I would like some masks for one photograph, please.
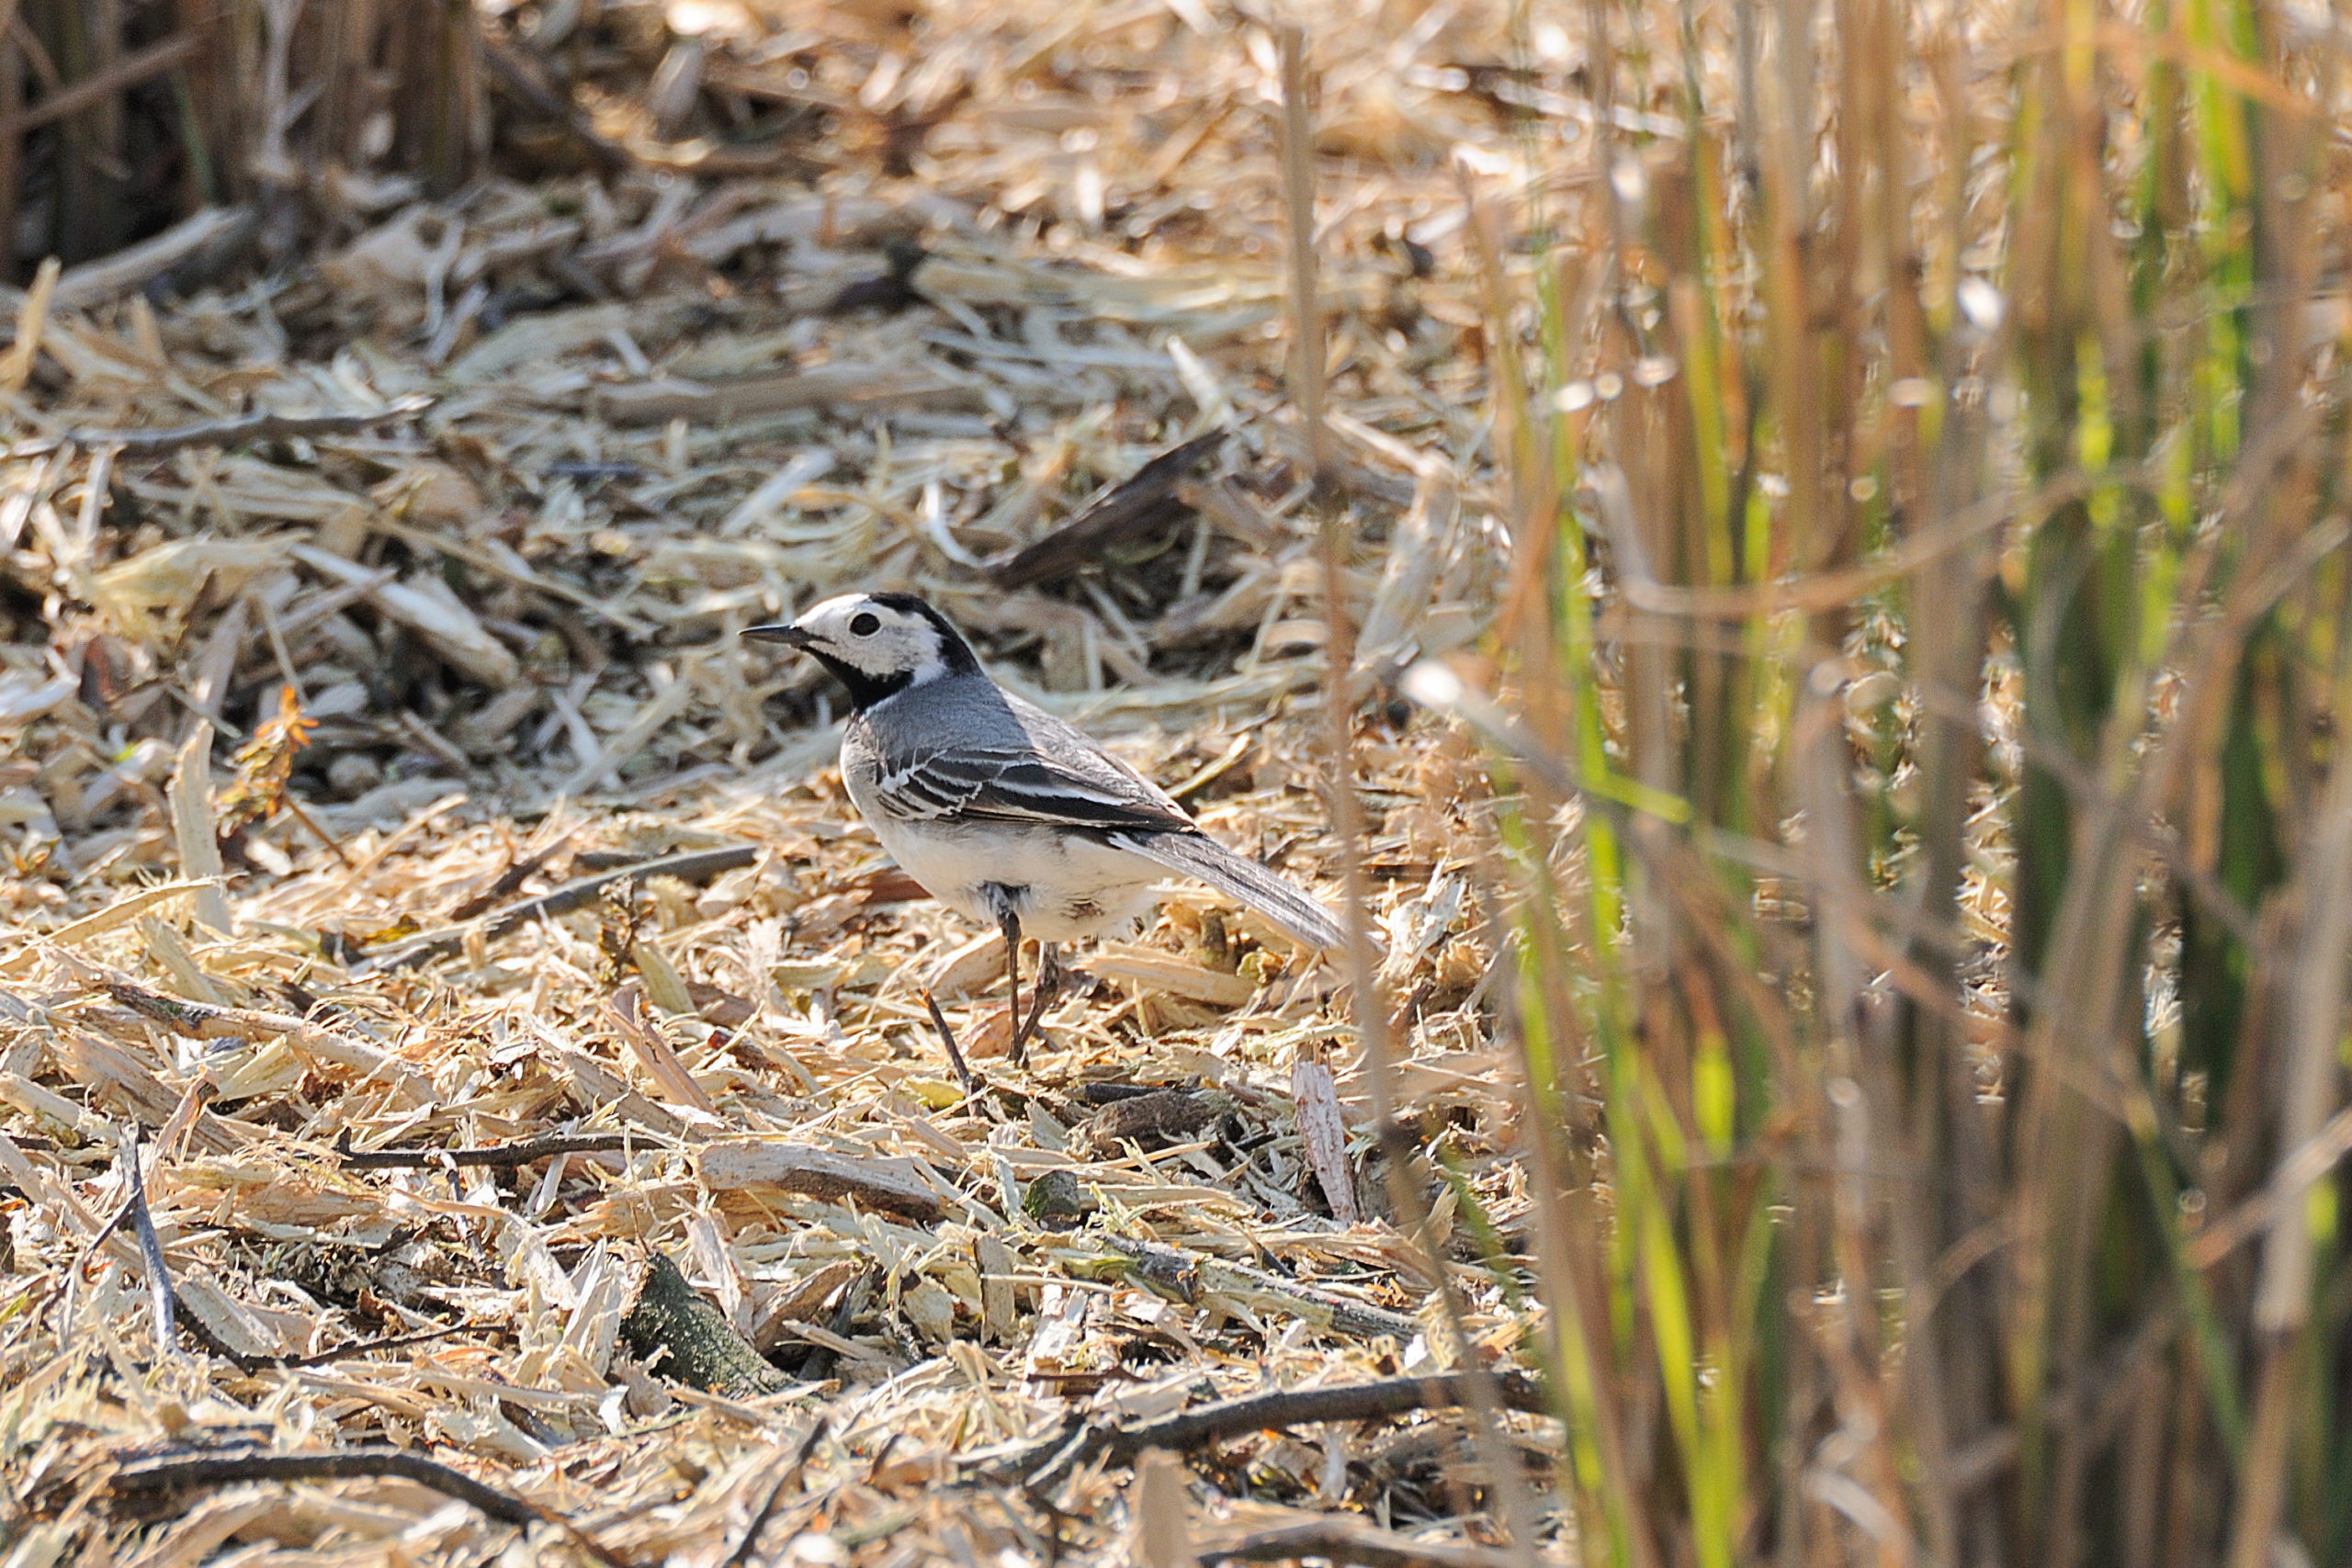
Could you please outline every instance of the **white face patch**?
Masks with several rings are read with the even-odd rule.
[[[947,671],[941,632],[922,615],[881,604],[865,593],[851,593],[820,602],[800,615],[792,625],[810,638],[809,651],[820,653],[878,681],[908,676],[911,684],[920,684]]]

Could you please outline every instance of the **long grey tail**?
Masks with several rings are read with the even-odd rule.
[[[1340,949],[1346,942],[1344,931],[1318,901],[1257,862],[1238,854],[1203,834],[1170,832],[1150,833],[1114,832],[1110,841],[1179,874],[1194,877],[1229,895],[1267,918],[1302,944],[1327,952]]]

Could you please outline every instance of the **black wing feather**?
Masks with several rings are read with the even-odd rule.
[[[921,753],[898,760],[877,781],[878,792],[894,814],[910,818],[935,818],[953,814],[968,819],[1142,831],[1191,831],[1191,820],[1148,786],[1098,768],[1082,772],[1060,765],[1035,752],[1012,753],[982,749],[958,749]]]

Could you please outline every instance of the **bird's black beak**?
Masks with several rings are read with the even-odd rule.
[[[745,627],[739,635],[746,640],[778,642],[797,648],[808,648],[812,640],[811,635],[788,622]]]

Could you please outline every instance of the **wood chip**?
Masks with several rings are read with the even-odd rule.
[[[1210,969],[1160,951],[1105,942],[1096,953],[1070,965],[1094,977],[1227,1008],[1244,1006],[1256,994],[1257,987],[1244,976]]]
[[[945,1212],[943,1203],[910,1161],[879,1157],[857,1157],[797,1143],[742,1140],[707,1145],[697,1156],[697,1169],[705,1185],[715,1192],[732,1192],[764,1187],[831,1201],[852,1201],[926,1223],[936,1220]]]

